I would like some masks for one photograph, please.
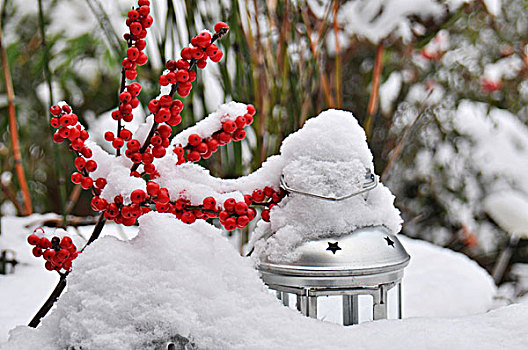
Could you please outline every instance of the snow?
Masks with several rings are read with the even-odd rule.
[[[452,11],[462,5],[462,1],[409,0],[408,0],[358,0],[344,3],[341,7],[338,18],[344,29],[347,34],[366,38],[373,43],[377,43],[390,36],[401,38],[406,42],[410,41],[413,36],[413,24],[409,17],[415,16],[424,19],[432,18],[438,19],[444,16],[446,12],[446,5]]]
[[[497,192],[487,196],[484,200],[484,207],[486,211],[501,228],[510,234],[518,234],[527,237],[528,235],[528,199],[525,194],[510,190],[510,191]]]
[[[402,82],[403,78],[401,72],[393,72],[385,82],[379,87],[380,105],[381,111],[385,114],[391,112],[392,108],[394,102],[397,98],[402,86]]]
[[[485,5],[487,10],[491,15],[495,16],[499,16],[501,13],[501,0],[483,0],[484,5]]]
[[[162,347],[177,336],[188,338],[199,348],[232,349],[297,349],[308,348],[340,349],[351,348],[438,349],[497,348],[524,349],[528,327],[524,321],[528,314],[528,304],[518,304],[487,313],[494,290],[488,275],[467,258],[425,242],[403,239],[403,243],[412,255],[412,262],[406,270],[404,280],[404,315],[421,317],[401,320],[369,322],[356,326],[344,327],[303,317],[297,312],[283,307],[263,285],[250,259],[240,257],[219,230],[204,222],[186,225],[169,215],[152,212],[140,218],[140,234],[132,241],[120,241],[112,237],[104,237],[93,243],[74,263],[74,271],[68,278],[68,289],[61,297],[56,306],[37,329],[20,326],[11,331],[9,340],[1,349],[60,349],[72,346],[88,349],[150,349]],[[16,308],[17,303],[2,297],[3,307]],[[2,314],[2,324],[15,325]],[[28,287],[21,286],[22,291],[35,285],[33,279]],[[13,296],[21,293],[7,288]]]

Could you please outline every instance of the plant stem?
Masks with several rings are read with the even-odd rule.
[[[368,106],[367,111],[367,117],[365,123],[365,131],[368,139],[369,137],[370,139],[372,131],[374,114],[376,113],[378,105],[379,89],[381,79],[382,67],[382,60],[384,48],[382,41],[378,44],[373,71],[373,75],[371,88],[371,92]]]
[[[69,273],[60,274],[60,279],[55,288],[46,301],[28,324],[29,327],[35,328],[39,325],[40,321],[49,311],[62,293],[66,286],[66,278]]]
[[[17,127],[15,103],[15,96],[6,50],[2,43],[3,34],[1,29],[2,25],[0,22],[0,52],[2,64],[2,68],[4,76],[8,101],[9,124],[14,161],[20,187],[24,197],[25,211],[22,215],[32,215],[32,206],[31,199],[22,163],[20,151]]]
[[[47,85],[48,85],[49,99],[49,106],[54,102],[51,76],[51,72],[49,66],[49,48],[48,50],[45,34],[45,29],[44,16],[42,6],[42,0],[38,0],[39,12],[39,20],[41,39],[41,46],[43,51],[44,67],[44,73]],[[67,215],[66,208],[66,186],[62,166],[61,168],[62,161],[57,143],[53,142],[53,153],[55,161],[54,164],[58,179],[60,206],[60,210],[62,217],[63,224],[65,227],[67,222],[66,215]]]

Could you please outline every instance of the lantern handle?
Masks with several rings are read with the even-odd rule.
[[[336,197],[326,196],[304,191],[299,190],[289,187],[286,183],[284,179],[284,175],[281,176],[280,183],[280,187],[288,192],[300,194],[316,198],[332,201],[339,201],[347,199],[369,191],[373,189],[378,185],[378,181],[376,176],[372,173],[370,169],[366,169],[365,181],[361,190],[354,192],[344,196]]]

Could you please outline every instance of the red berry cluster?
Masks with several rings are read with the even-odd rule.
[[[45,237],[40,237],[35,233],[40,232],[42,235],[44,232],[41,228],[37,228],[34,233],[27,238],[28,243],[35,246],[32,251],[35,257],[43,257],[45,260],[45,268],[50,271],[56,270],[57,271],[65,270],[67,272],[71,271],[72,261],[77,257],[80,252],[77,251],[77,247],[73,244],[72,239],[66,235],[62,239],[56,236],[51,239],[51,241]]]
[[[244,127],[252,123],[255,112],[253,105],[248,105],[246,114],[242,116],[238,116],[235,121],[229,120],[222,122],[222,128],[209,137],[203,138],[196,134],[189,135],[188,139],[188,143],[185,147],[177,146],[174,147],[173,152],[177,155],[178,159],[177,164],[181,164],[186,161],[193,162],[197,162],[201,160],[210,158],[213,153],[216,152],[219,146],[223,146],[232,141],[240,141],[246,137],[246,133]]]
[[[215,35],[211,36],[209,32],[205,31],[192,38],[190,47],[186,47],[181,50],[181,59],[176,61],[172,60],[167,61],[166,66],[169,72],[160,76],[159,81],[161,86],[175,85],[177,93],[182,97],[188,96],[192,88],[192,83],[196,78],[196,72],[192,70],[195,64],[200,70],[206,67],[208,58],[215,62],[219,62],[223,56],[223,53],[213,42],[227,33],[229,26],[223,22],[218,22],[215,26]]]
[[[127,41],[129,45],[127,52],[127,56],[122,63],[126,79],[133,80],[137,77],[136,65],[143,65],[147,63],[148,59],[146,55],[143,51],[146,47],[146,43],[145,39],[147,34],[147,28],[151,27],[153,23],[153,18],[149,15],[150,11],[150,0],[139,0],[138,3],[139,6],[129,11],[126,22],[130,32],[125,34],[124,37]]]
[[[102,179],[93,180],[88,174],[97,170],[97,164],[95,160],[91,160],[92,154],[92,150],[85,145],[85,141],[89,138],[89,134],[81,125],[78,121],[77,115],[73,114],[70,105],[64,104],[63,106],[53,105],[50,109],[52,116],[49,123],[58,130],[53,135],[54,142],[61,143],[68,139],[71,142],[70,147],[78,155],[74,162],[78,172],[73,173],[71,177],[71,181],[76,184],[81,184],[81,188],[88,189],[96,185],[96,192],[104,187],[106,180]]]

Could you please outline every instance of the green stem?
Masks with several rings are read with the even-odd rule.
[[[39,14],[39,21],[41,36],[41,44],[44,56],[44,73],[49,93],[49,105],[53,104],[53,93],[51,76],[51,72],[49,66],[49,49],[46,42],[45,33],[45,25],[42,4],[42,0],[38,0]],[[61,164],[63,164],[57,144],[53,142],[53,152],[55,160],[54,165],[58,177],[58,181],[60,204],[60,210],[62,217],[63,224],[65,227],[67,223],[66,214],[66,203],[67,199],[66,186],[63,171]]]

